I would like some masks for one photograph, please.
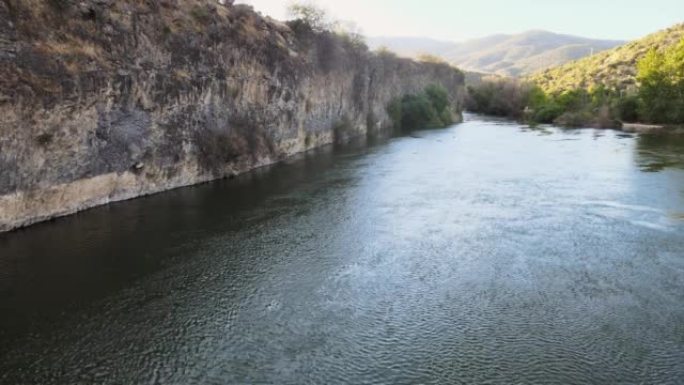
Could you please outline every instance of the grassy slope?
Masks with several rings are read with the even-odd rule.
[[[639,59],[648,52],[651,48],[662,49],[677,43],[684,37],[684,23],[647,36],[642,39],[631,42],[616,48],[557,67],[534,74],[528,78],[541,86],[545,91],[553,93],[571,89],[588,88],[602,84],[608,87],[623,90],[633,89],[636,85],[636,65]]]

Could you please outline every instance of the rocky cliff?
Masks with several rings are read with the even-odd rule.
[[[206,0],[85,0],[0,0],[0,232],[98,205],[229,176],[270,163],[308,149],[385,129],[391,124],[384,108],[392,98],[419,91],[429,84],[440,84],[448,90],[456,120],[461,112],[463,74],[447,65],[414,62],[389,55],[373,54],[352,39],[326,32],[315,33],[302,24],[286,24],[261,16],[246,6],[221,4]]]

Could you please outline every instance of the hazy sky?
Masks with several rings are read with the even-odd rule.
[[[463,40],[498,33],[514,33],[534,29],[540,29],[595,38],[630,40],[684,21],[684,0],[465,0],[318,0],[316,3],[326,9],[337,19],[351,20],[357,23],[367,36],[422,36],[450,40]],[[243,0],[237,2],[250,3],[259,11],[278,19],[285,19],[285,9],[289,0]]]

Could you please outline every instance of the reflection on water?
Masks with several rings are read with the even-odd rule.
[[[424,131],[409,137],[313,152],[282,164],[236,178],[99,208],[0,237],[0,384],[147,384],[253,384],[576,383],[679,383],[684,374],[684,172],[681,168],[681,138],[630,135],[608,130],[565,130],[548,126],[532,129],[508,122],[471,117],[469,122],[444,130]]]
[[[684,167],[684,135],[680,134],[650,134],[638,136],[637,144],[637,156],[639,166],[641,170],[649,172],[657,172],[669,167],[683,169]]]

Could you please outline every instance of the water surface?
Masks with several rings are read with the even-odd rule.
[[[0,236],[0,384],[343,384],[494,383],[499,384],[682,383],[684,370],[684,139],[674,136],[640,136],[605,130],[563,130],[552,127],[532,129],[509,122],[470,117],[468,122],[443,130],[426,131],[373,144],[321,150],[241,177],[98,208],[74,216]]]

